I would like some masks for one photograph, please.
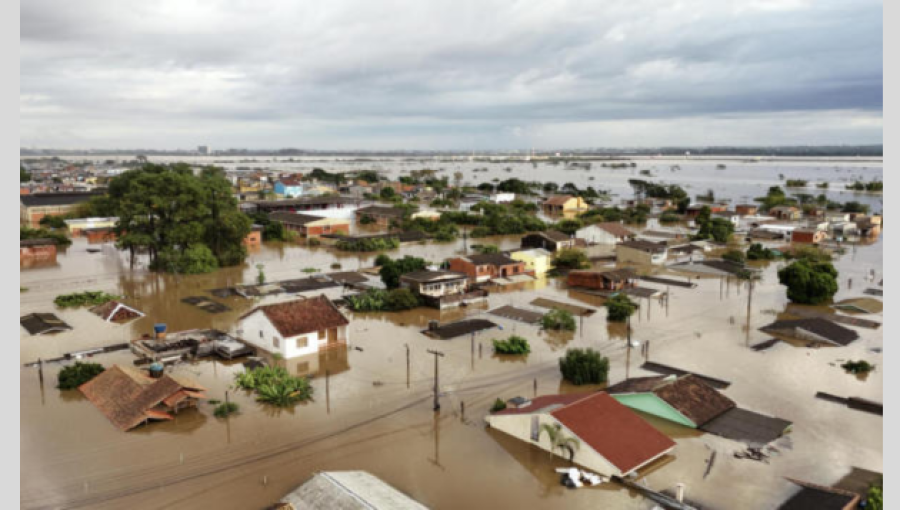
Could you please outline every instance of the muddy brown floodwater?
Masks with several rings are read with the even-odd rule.
[[[442,313],[427,309],[387,314],[354,314],[351,319],[349,349],[286,363],[290,370],[314,375],[315,399],[290,410],[276,410],[259,404],[243,392],[231,393],[242,413],[227,420],[214,418],[209,403],[165,421],[122,434],[77,392],[55,389],[57,366],[47,365],[43,387],[34,368],[21,368],[21,506],[25,508],[263,508],[319,470],[367,470],[432,508],[573,508],[650,509],[652,503],[614,484],[574,491],[561,487],[553,468],[566,462],[485,427],[483,418],[494,399],[533,395],[536,380],[539,393],[591,391],[561,383],[556,360],[569,347],[595,347],[611,358],[611,382],[625,378],[626,348],[621,327],[607,325],[603,309],[587,319],[576,333],[548,334],[533,326],[489,315],[503,328],[443,342],[419,334],[433,318],[443,321],[484,315],[487,310],[503,304],[526,305],[538,295],[597,307],[603,300],[565,289],[559,280],[539,280],[493,292],[489,305]],[[773,320],[787,305],[772,263],[765,267],[763,281],[756,285],[747,332],[747,290],[733,282],[721,289],[718,278],[700,279],[695,289],[672,288],[670,306],[646,301],[632,321],[635,340],[651,341],[650,359],[732,381],[725,393],[744,407],[793,421],[793,430],[775,443],[782,452],[768,464],[731,457],[741,444],[645,417],[678,442],[673,455],[640,474],[649,486],[662,490],[685,482],[689,498],[711,508],[774,508],[791,491],[786,475],[825,484],[835,483],[854,466],[882,472],[882,418],[813,398],[817,390],[883,401],[882,355],[871,350],[882,346],[882,331],[857,328],[862,338],[845,348],[809,349],[782,343],[759,353],[747,347],[769,338],[756,329]],[[81,349],[124,342],[151,331],[153,323],[166,322],[170,331],[210,327],[226,330],[256,303],[237,297],[218,299],[232,310],[212,315],[180,301],[186,296],[208,296],[208,290],[255,279],[255,264],[263,263],[269,280],[297,278],[307,266],[328,272],[334,262],[349,270],[368,265],[374,257],[337,254],[327,248],[269,245],[253,253],[246,266],[198,276],[154,275],[142,269],[129,270],[127,259],[108,245],[92,254],[80,238],[50,267],[21,271],[21,314],[54,310],[75,330],[45,337],[20,334],[20,361],[24,363]],[[56,310],[51,301],[57,294],[93,288],[122,295],[148,315],[127,325],[107,324],[85,310]],[[882,277],[882,242],[850,250],[836,262],[842,281],[837,300],[858,295]],[[211,398],[222,399],[241,364],[205,361],[175,366],[174,371],[200,381]],[[533,352],[521,361],[492,355],[490,341],[513,333],[529,338]],[[405,246],[391,255],[413,254],[437,261],[461,251],[462,243]],[[441,412],[433,413],[431,401],[433,359],[425,350],[441,349]],[[879,366],[865,381],[844,373],[838,362],[845,359],[865,359]],[[97,356],[103,365],[132,364],[133,356],[126,351]],[[632,351],[631,376],[651,375],[640,370],[639,350]],[[505,248],[515,246],[516,237],[488,240]],[[719,452],[709,476],[703,477],[712,451]],[[406,373],[406,345],[410,348],[411,372]],[[869,269],[876,270],[875,282],[865,282]],[[325,370],[330,374],[326,397]]]

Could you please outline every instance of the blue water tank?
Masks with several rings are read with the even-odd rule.
[[[154,331],[157,333],[161,333],[165,332],[167,328],[166,324],[162,323],[158,323],[154,325]]]

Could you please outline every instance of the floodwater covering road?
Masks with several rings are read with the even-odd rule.
[[[264,508],[319,470],[368,470],[431,508],[575,508],[650,509],[651,502],[614,484],[574,491],[561,487],[553,469],[567,462],[484,426],[483,417],[495,399],[534,395],[535,380],[538,393],[587,392],[597,387],[573,387],[561,381],[556,360],[570,347],[594,347],[611,358],[611,383],[626,375],[624,329],[606,322],[604,309],[586,319],[576,333],[549,334],[534,326],[486,314],[489,309],[508,304],[526,307],[537,296],[599,308],[603,299],[568,290],[557,280],[539,280],[494,291],[487,306],[441,312],[424,308],[402,313],[351,314],[349,348],[285,363],[291,371],[314,374],[315,400],[282,411],[256,403],[250,395],[233,391],[230,398],[241,405],[241,413],[226,420],[213,417],[211,404],[127,433],[118,432],[79,392],[55,389],[57,365],[46,365],[43,386],[34,368],[21,368],[21,507],[26,508]],[[777,262],[764,266],[764,279],[754,287],[749,332],[747,328],[747,289],[733,281],[724,286],[715,278],[700,279],[696,288],[672,288],[668,308],[663,301],[645,301],[632,322],[635,340],[650,343],[650,359],[733,382],[724,393],[745,408],[793,421],[792,431],[775,443],[781,453],[765,463],[731,457],[743,445],[644,416],[678,443],[672,455],[641,473],[641,480],[659,491],[685,482],[688,498],[708,508],[773,508],[792,490],[786,476],[828,485],[856,467],[882,472],[882,418],[814,398],[816,391],[883,401],[882,343],[882,330],[855,328],[861,338],[847,347],[814,349],[782,343],[759,353],[747,347],[770,338],[758,330],[786,308],[784,289],[777,284]],[[345,270],[368,266],[375,255],[345,255],[320,246],[265,245],[244,266],[196,276],[155,275],[140,268],[129,270],[127,258],[106,244],[100,253],[88,253],[85,241],[79,239],[58,258],[58,266],[21,271],[20,314],[53,310],[75,329],[43,338],[20,331],[20,362],[51,358],[76,350],[124,342],[150,332],[154,323],[167,322],[170,331],[211,327],[230,331],[236,319],[256,304],[239,297],[216,299],[232,310],[213,315],[180,301],[186,296],[211,296],[207,290],[255,280],[257,263],[263,263],[269,280],[303,277],[305,267],[327,272],[336,261]],[[52,302],[55,295],[87,289],[103,290],[125,296],[125,300],[148,315],[126,325],[107,324],[85,310],[56,310]],[[881,278],[883,261],[881,241],[849,250],[836,261],[841,287],[835,300],[858,296]],[[176,365],[174,372],[199,380],[211,398],[222,399],[242,365],[208,360]],[[503,328],[449,340],[433,340],[419,333],[432,320],[449,321],[465,317],[485,317]],[[494,356],[490,341],[516,333],[530,340],[533,352],[523,359]],[[404,246],[390,255],[412,254],[436,261],[461,251],[463,242]],[[433,358],[425,350],[441,349],[441,412],[432,412]],[[866,359],[879,367],[864,380],[847,374],[838,365],[845,359]],[[106,366],[132,363],[134,356],[124,351],[94,357]],[[640,350],[631,350],[630,376],[653,375],[640,370]],[[516,246],[517,238],[488,240],[505,248]],[[712,470],[704,477],[712,451],[719,452]],[[865,281],[871,268],[876,272],[875,282]],[[406,346],[410,352],[410,374],[406,370]],[[642,284],[665,291],[664,284]],[[882,322],[882,313],[865,316]]]

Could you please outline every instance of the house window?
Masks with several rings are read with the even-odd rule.
[[[308,337],[304,336],[296,339],[296,348],[298,349],[302,349],[308,347]]]
[[[278,337],[274,335],[273,340],[273,346],[276,348],[280,349],[280,341]]]

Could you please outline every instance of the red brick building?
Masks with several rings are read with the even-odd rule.
[[[512,276],[522,274],[529,274],[524,261],[518,261],[511,258],[506,254],[495,253],[489,254],[472,255],[450,259],[450,270],[466,274],[471,282],[484,282],[495,278]]]

